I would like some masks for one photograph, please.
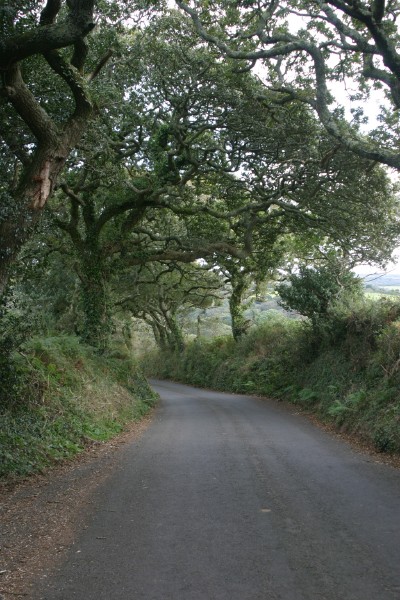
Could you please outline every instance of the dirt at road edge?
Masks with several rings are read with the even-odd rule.
[[[61,563],[83,524],[93,502],[94,492],[107,478],[112,472],[116,465],[119,450],[126,444],[136,440],[148,426],[151,420],[151,414],[140,422],[131,424],[125,432],[116,438],[105,443],[92,444],[74,460],[51,469],[43,475],[36,475],[20,481],[8,481],[0,483],[0,600],[12,600],[31,597],[33,583],[46,576],[46,572],[54,568]]]

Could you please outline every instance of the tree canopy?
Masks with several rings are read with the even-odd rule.
[[[112,316],[123,311],[149,322],[159,343],[180,348],[179,312],[190,306],[201,306],[223,286],[228,286],[234,337],[239,338],[247,329],[242,305],[248,289],[299,260],[313,261],[324,251],[344,256],[347,264],[387,261],[399,237],[398,201],[395,187],[381,163],[395,167],[395,142],[390,132],[389,103],[384,110],[381,130],[362,134],[360,111],[349,124],[328,93],[328,84],[349,79],[360,86],[360,97],[368,94],[371,79],[388,89],[388,102],[394,103],[395,83],[383,76],[391,70],[390,49],[384,50],[377,41],[395,42],[395,33],[387,24],[396,12],[388,5],[375,29],[337,4],[312,2],[268,3],[263,9],[254,3],[178,3],[180,9],[151,10],[142,21],[126,20],[126,13],[140,15],[140,7],[125,3],[94,3],[50,1],[39,6],[35,2],[4,7],[3,44],[0,55],[3,72],[0,133],[4,142],[1,149],[0,290],[5,288],[11,268],[15,268],[12,282],[31,277],[38,287],[47,285],[39,272],[46,269],[48,281],[56,282],[56,271],[64,268],[79,317],[78,333],[91,344],[104,349],[114,326]],[[66,307],[55,307],[47,291],[40,294],[60,315]],[[26,269],[15,270],[16,257],[23,256]],[[386,57],[389,63],[373,67],[378,56]],[[253,71],[258,60],[263,62],[262,70]]]
[[[299,0],[260,2],[249,1],[230,3],[218,0],[185,2],[177,0],[177,5],[192,18],[198,34],[227,58],[237,62],[239,70],[250,70],[255,68],[266,89],[275,94],[277,103],[300,102],[310,106],[316,113],[329,134],[341,144],[361,157],[380,162],[398,170],[400,166],[398,147],[398,110],[400,106],[400,72],[399,35],[397,24],[399,9],[398,2],[338,0]],[[379,90],[378,101],[380,105],[379,118],[381,124],[366,136],[359,127],[367,117],[361,101],[368,101],[373,90]],[[351,121],[344,118],[342,97],[338,97],[338,86],[352,107]]]

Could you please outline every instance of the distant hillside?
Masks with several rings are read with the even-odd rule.
[[[365,285],[370,285],[374,287],[396,286],[400,286],[400,275],[396,274],[392,274],[388,273],[390,274],[385,274],[381,275],[377,274],[367,275],[369,276],[364,277]]]

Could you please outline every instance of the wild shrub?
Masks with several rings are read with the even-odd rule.
[[[280,304],[288,310],[293,310],[310,319],[313,326],[317,332],[321,326],[326,327],[330,319],[330,315],[336,312],[335,306],[339,304],[344,307],[354,304],[354,300],[363,297],[361,280],[354,275],[339,259],[328,260],[328,264],[317,267],[313,267],[306,265],[300,265],[297,273],[293,273],[289,276],[288,281],[276,286],[281,299]]]
[[[0,407],[18,402],[23,394],[24,380],[25,370],[19,354],[23,343],[28,338],[32,331],[33,325],[28,316],[22,313],[12,305],[12,301],[4,300],[0,310]]]
[[[400,380],[400,320],[395,320],[385,325],[377,337],[376,341],[377,349],[375,360],[376,364],[381,368],[385,378],[389,380]]]

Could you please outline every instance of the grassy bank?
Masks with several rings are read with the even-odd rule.
[[[400,304],[392,301],[366,302],[355,310],[333,317],[316,331],[307,323],[275,316],[260,327],[254,329],[238,344],[228,337],[205,341],[197,340],[188,345],[181,355],[156,354],[143,360],[149,374],[219,390],[257,394],[287,400],[319,415],[322,420],[335,424],[339,429],[356,434],[383,452],[400,452]]]
[[[156,398],[138,367],[125,352],[115,351],[103,356],[96,354],[91,348],[81,345],[74,336],[61,336],[50,338],[38,338],[31,340],[23,346],[21,351],[11,356],[12,380],[8,382],[10,391],[2,401],[0,409],[0,476],[11,475],[25,475],[39,471],[57,461],[71,457],[82,450],[89,442],[106,440],[120,432],[126,423],[140,418],[154,405]]]

